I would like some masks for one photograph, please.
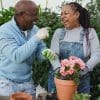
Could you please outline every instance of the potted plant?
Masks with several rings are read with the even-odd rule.
[[[85,68],[85,64],[81,59],[74,56],[71,56],[67,59],[65,59],[61,60],[61,66],[57,72],[56,72],[54,80],[55,82],[57,92],[58,98],[60,100],[72,100],[73,96],[74,95],[77,88],[78,83],[79,85],[79,81],[80,74],[79,72]]]

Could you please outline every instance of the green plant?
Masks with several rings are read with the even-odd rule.
[[[4,9],[1,11],[0,12],[0,25],[4,24],[4,23],[9,21],[12,17],[14,13],[14,8],[13,7],[9,7],[9,9]]]
[[[92,100],[99,100],[96,98],[99,98],[100,94],[100,76],[99,78],[100,74],[100,64],[99,64],[96,66],[95,67],[92,73],[91,74],[91,84],[93,88],[92,87],[91,96]]]
[[[76,92],[73,98],[73,100],[90,100],[90,95],[89,95],[85,93],[78,93]]]
[[[33,77],[32,77],[34,81],[35,85],[41,84],[40,85],[46,88],[47,84],[48,73],[49,71],[50,66],[49,65],[49,61],[48,60],[42,61],[40,61],[36,59],[33,63],[33,68],[32,66],[33,73]]]
[[[99,100],[100,100],[100,96],[96,99]]]

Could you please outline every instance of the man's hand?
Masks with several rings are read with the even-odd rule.
[[[47,58],[50,60],[54,60],[57,55],[50,49],[46,49],[42,51],[42,54]]]
[[[49,28],[47,27],[43,28],[41,28],[37,33],[36,35],[38,39],[43,40],[41,39],[45,39],[49,37]]]

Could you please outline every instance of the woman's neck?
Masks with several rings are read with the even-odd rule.
[[[66,27],[67,29],[72,30],[73,29],[81,26],[80,23],[72,23],[74,24],[69,27]]]

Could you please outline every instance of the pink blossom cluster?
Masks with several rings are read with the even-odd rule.
[[[74,68],[77,66],[79,70],[81,70],[85,68],[85,64],[80,58],[73,56],[71,56],[67,59],[61,60],[61,64],[60,73],[62,76],[71,75],[77,72],[77,68]]]

